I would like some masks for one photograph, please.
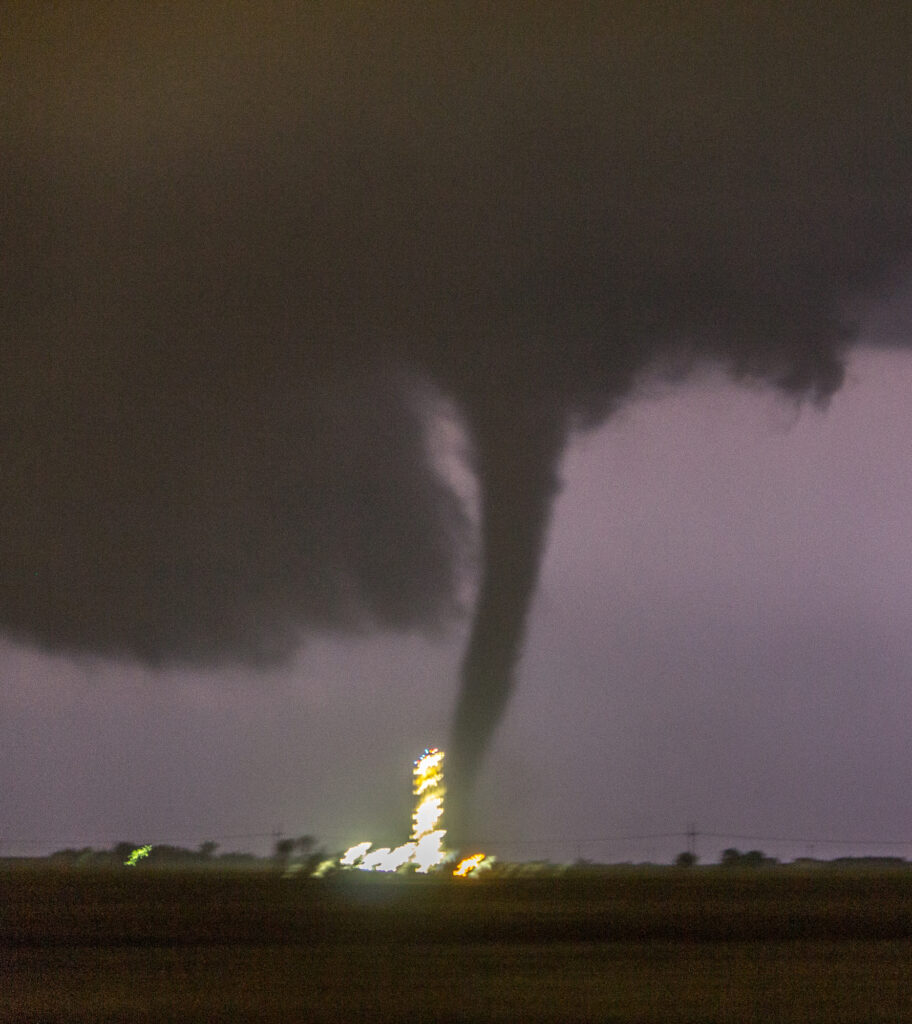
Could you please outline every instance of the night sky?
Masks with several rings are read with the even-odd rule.
[[[268,849],[271,832],[313,833],[334,850],[364,838],[395,842],[408,830],[410,761],[428,744],[450,749],[454,828],[504,856],[668,860],[693,822],[704,859],[733,844],[785,855],[890,852],[912,857],[907,754],[912,544],[908,535],[912,302],[912,75],[907,14],[893,7],[696,5],[644,14],[640,5],[405,6],[195,5],[6,5],[2,226],[0,564],[0,851],[28,853],[66,845],[217,839],[225,848]]]

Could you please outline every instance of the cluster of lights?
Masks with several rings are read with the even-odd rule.
[[[443,813],[445,792],[442,767],[444,752],[436,748],[425,749],[421,757],[414,762],[413,777],[413,792],[417,801],[412,817],[412,833],[409,841],[393,849],[387,847],[372,849],[372,843],[365,841],[350,847],[338,861],[340,867],[365,871],[396,872],[411,864],[416,872],[423,874],[444,863],[449,857],[442,843],[447,831],[439,827]],[[455,877],[469,877],[491,867],[493,860],[482,853],[476,853],[461,860],[452,872]],[[133,850],[124,862],[125,866],[135,866],[139,860],[149,856],[153,846],[145,845]],[[322,876],[333,866],[333,861],[323,861],[313,874]]]
[[[341,867],[366,871],[396,872],[411,865],[417,873],[427,873],[447,860],[448,855],[442,844],[447,831],[439,826],[443,815],[445,791],[442,766],[445,752],[435,748],[429,748],[415,761],[413,771],[413,791],[416,801],[409,841],[393,849],[387,847],[372,849],[371,842],[361,842],[347,849],[338,862]],[[461,861],[453,873],[459,877],[467,877],[487,861],[484,854],[477,854]]]

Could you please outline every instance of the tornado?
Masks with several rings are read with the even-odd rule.
[[[448,755],[448,831],[457,846],[471,835],[471,796],[488,747],[506,711],[514,686],[527,620],[536,588],[553,500],[559,486],[559,462],[567,431],[561,417],[547,406],[519,401],[499,409],[496,416],[477,415],[468,425],[476,450],[475,466],[480,490],[481,574],[468,642],[463,656]]]
[[[272,665],[292,658],[314,633],[355,634],[374,629],[437,635],[458,619],[472,524],[428,456],[427,421],[414,395],[427,385],[451,401],[466,425],[480,497],[478,593],[455,693],[448,779],[465,825],[471,791],[515,687],[565,443],[573,433],[598,426],[657,375],[676,380],[707,364],[746,384],[821,403],[840,386],[859,311],[905,281],[912,265],[912,105],[908,13],[901,4],[682,5],[662,12],[638,1],[583,5],[419,5],[308,4],[279,0],[264,11],[205,0],[189,5],[27,5],[0,1],[5,32],[0,87],[4,102],[0,268],[0,507],[0,629],[6,637],[66,656],[98,656],[160,666]]]

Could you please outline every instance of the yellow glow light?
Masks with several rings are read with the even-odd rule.
[[[467,877],[473,873],[481,864],[485,859],[486,855],[482,853],[478,853],[461,860],[453,872],[454,877]]]
[[[424,755],[415,762],[414,771],[414,784],[413,791],[416,796],[420,795],[429,789],[436,789],[442,784],[442,763],[445,753],[435,748],[426,751]]]

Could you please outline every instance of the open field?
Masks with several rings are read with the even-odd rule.
[[[286,879],[267,872],[63,871],[24,869],[0,871],[0,1018],[3,1022],[196,1021],[601,1021],[706,1024],[729,1022],[895,1022],[912,1019],[912,871],[849,873],[833,870],[736,872],[717,869],[618,871],[604,875],[452,882],[352,875],[333,880]]]

